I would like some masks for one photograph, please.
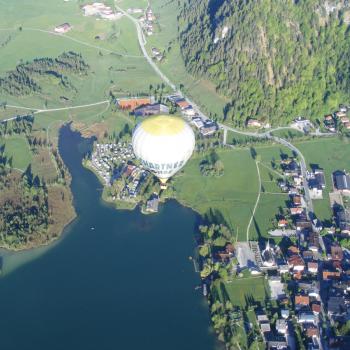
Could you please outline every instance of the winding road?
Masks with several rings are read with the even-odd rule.
[[[247,136],[270,139],[285,146],[297,154],[300,160],[300,166],[303,179],[307,215],[310,219],[310,214],[314,213],[313,204],[310,195],[309,189],[307,185],[307,167],[305,159],[301,151],[296,147],[285,139],[271,135],[274,131],[292,129],[291,127],[280,127],[261,133],[257,133],[238,130],[234,128],[221,123],[218,126],[224,130],[224,141],[226,141],[227,135],[227,131],[230,131]],[[200,109],[197,104],[192,101],[181,92],[176,86],[159,68],[149,55],[145,46],[147,42],[144,35],[140,22],[129,14],[115,3],[115,7],[134,23],[135,27],[136,27],[138,39],[141,50],[144,56],[157,75],[176,93],[185,98],[199,114],[203,116],[204,119],[209,119]],[[247,229],[247,242],[249,239],[249,230],[260,198],[261,182],[258,165],[257,165],[260,184],[259,194],[250,220]],[[325,134],[317,133],[317,136],[330,136]]]
[[[126,57],[144,57],[157,75],[161,78],[162,81],[166,84],[177,94],[185,98],[194,109],[199,114],[205,119],[210,119],[200,109],[197,104],[182,93],[176,86],[160,69],[147,52],[146,46],[147,42],[143,31],[140,22],[126,11],[117,5],[115,0],[115,8],[124,14],[129,19],[133,22],[136,28],[139,45],[142,52],[143,56],[138,56],[126,55],[83,42],[77,39],[64,35],[62,37],[69,39],[90,47],[110,52]],[[300,160],[301,171],[303,179],[307,214],[310,218],[310,214],[313,213],[313,206],[309,191],[307,184],[307,167],[305,159],[303,155],[299,149],[286,140],[282,138],[271,135],[275,131],[287,129],[294,129],[290,127],[280,127],[261,133],[257,133],[239,130],[219,122],[219,127],[224,130],[224,140],[226,140],[227,135],[227,131],[231,131],[235,133],[247,136],[259,138],[265,138],[270,139],[285,146],[297,154]],[[83,108],[109,103],[109,100],[104,100],[99,102],[77,106],[49,109],[39,109],[10,105],[5,107],[29,110],[36,114],[74,109]],[[259,173],[260,187],[258,197],[250,220],[247,229],[247,241],[249,238],[249,230],[259,201],[261,188],[261,181]],[[58,35],[53,32],[32,28],[24,28],[27,30],[44,32],[53,35]],[[316,133],[316,136],[329,136],[328,134]],[[11,117],[2,121],[14,120],[17,117]],[[10,29],[2,29],[6,31]]]

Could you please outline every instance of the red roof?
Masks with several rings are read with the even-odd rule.
[[[143,105],[150,104],[151,102],[150,98],[131,98],[129,99],[119,99],[118,102],[118,106],[122,109],[133,110],[137,107]]]
[[[318,314],[319,312],[320,314],[321,309],[321,305],[316,303],[313,303],[311,306],[313,312]]]
[[[190,105],[186,100],[182,100],[175,103],[181,108],[184,109],[190,106]]]
[[[286,219],[282,219],[278,221],[278,226],[287,226],[288,225],[288,221]]]
[[[317,336],[319,335],[318,328],[316,327],[310,326],[312,327],[308,327],[306,330],[306,333],[307,337],[312,338],[313,336]]]
[[[296,295],[295,298],[295,305],[302,305],[306,306],[309,305],[310,301],[309,297],[307,296]]]
[[[336,271],[330,271],[324,270],[323,273],[323,280],[334,279],[340,278],[340,272]]]

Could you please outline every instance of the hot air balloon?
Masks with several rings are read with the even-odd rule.
[[[136,156],[141,162],[144,167],[160,179],[162,189],[166,188],[166,184],[167,180],[182,168],[191,156],[195,145],[195,137],[192,128],[181,118],[173,116],[160,115],[146,118],[134,129],[132,140],[133,149]]]

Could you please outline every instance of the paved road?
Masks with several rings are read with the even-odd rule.
[[[300,160],[300,164],[301,172],[303,178],[304,192],[304,196],[306,204],[307,214],[310,219],[310,213],[314,213],[313,205],[310,194],[309,188],[307,184],[307,167],[305,159],[301,151],[292,144],[286,140],[278,137],[271,136],[271,138],[277,142],[278,142],[287,147],[293,151],[297,154]]]
[[[290,127],[280,127],[261,133],[257,133],[238,130],[234,128],[221,123],[219,123],[220,128],[222,128],[227,136],[227,130],[240,134],[253,137],[271,139],[285,146],[296,153],[300,159],[300,163],[303,180],[307,213],[308,217],[313,211],[313,206],[308,186],[307,185],[306,173],[307,169],[305,158],[299,149],[286,140],[282,138],[274,136],[271,133],[275,131],[289,129],[295,129]],[[125,11],[116,4],[114,6],[133,22],[136,26],[139,44],[142,51],[146,59],[160,78],[178,94],[184,97],[192,106],[204,119],[209,119],[206,115],[200,111],[198,105],[182,94],[170,80],[158,67],[149,55],[145,47],[146,41],[140,22]],[[327,134],[323,134],[318,131],[316,136],[330,136]]]
[[[115,3],[115,8],[121,12],[132,21],[135,25],[137,32],[138,39],[141,50],[144,56],[148,62],[160,78],[169,86],[176,92],[178,92],[175,84],[173,84],[167,76],[163,74],[151,57],[149,55],[147,51],[145,46],[147,42],[142,29],[140,22],[116,4]]]

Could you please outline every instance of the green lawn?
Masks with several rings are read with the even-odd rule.
[[[265,298],[269,293],[269,288],[265,279],[262,275],[257,277],[237,278],[229,283],[219,283],[215,282],[214,287],[218,294],[221,301],[230,300],[233,305],[238,306],[245,307],[247,303],[247,298],[253,298],[257,302],[264,302]]]
[[[32,154],[29,148],[29,146],[25,136],[11,136],[4,138],[0,138],[0,145],[5,144],[5,154],[9,159],[12,158],[12,167],[20,169],[24,172],[32,160]]]
[[[285,129],[274,131],[272,134],[275,136],[283,138],[294,138],[301,137],[305,136],[303,132],[297,130],[290,128],[292,129]]]
[[[309,141],[294,143],[304,155],[308,165],[315,164],[324,169],[326,180],[326,189],[324,192],[323,200],[313,200],[315,212],[319,219],[324,220],[329,220],[332,214],[330,206],[329,196],[328,194],[332,189],[332,173],[336,170],[344,170],[342,169],[350,170],[350,145],[349,141],[345,142],[336,137],[329,138],[317,139]]]

